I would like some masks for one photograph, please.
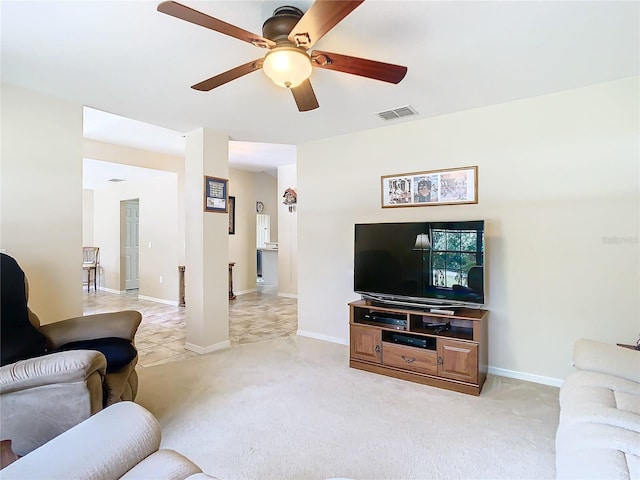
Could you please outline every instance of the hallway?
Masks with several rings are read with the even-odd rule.
[[[83,291],[83,315],[122,310],[138,310],[143,318],[135,339],[139,355],[138,367],[145,367],[195,357],[199,355],[184,348],[186,334],[185,330],[186,308],[139,299],[137,290],[121,295],[102,291]],[[274,338],[295,335],[297,328],[297,299],[278,297],[275,291],[260,288],[259,291],[241,295],[229,302],[229,333],[231,345],[257,342]]]

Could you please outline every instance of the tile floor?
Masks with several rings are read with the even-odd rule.
[[[138,367],[144,367],[194,357],[199,355],[184,348],[186,311],[184,307],[178,307],[139,299],[137,290],[121,295],[102,291],[83,291],[83,311],[84,315],[128,309],[140,311],[143,318],[136,335],[136,344],[139,354]],[[267,287],[260,287],[258,291],[241,295],[229,302],[229,329],[230,341],[232,345],[255,342],[280,337],[295,335],[297,328],[297,300],[278,296],[274,290]]]

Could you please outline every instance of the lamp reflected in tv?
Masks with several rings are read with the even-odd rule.
[[[428,234],[417,234],[415,244],[413,250],[417,250],[422,251],[431,249],[431,242],[430,242]]]
[[[425,284],[425,274],[428,278],[430,270],[430,263],[426,257],[425,259],[425,252],[431,251],[431,243],[428,234],[424,233],[416,235],[416,240],[413,249],[415,251],[422,251],[422,267],[420,283],[424,284],[422,288],[428,288],[428,280],[426,280],[427,283]],[[426,273],[425,270],[425,265],[426,267]]]

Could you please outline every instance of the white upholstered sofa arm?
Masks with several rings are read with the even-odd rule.
[[[89,350],[77,350],[50,354],[18,361],[14,363],[0,367],[0,395],[11,393],[32,388],[69,383],[87,382],[93,374],[98,373],[101,379],[105,374],[106,366],[106,359],[100,352]],[[100,378],[96,381],[101,382]]]
[[[154,417],[146,410],[131,402],[120,402],[101,411],[1,470],[1,479],[29,479],[42,478],[66,480],[76,478],[113,480],[119,478],[139,462],[157,450],[160,443],[160,428]]]
[[[131,479],[197,479],[214,478],[202,473],[201,469],[187,458],[172,450],[159,450],[161,439],[161,430],[158,422],[149,411],[134,403],[125,401],[117,403],[106,408],[3,469],[0,476],[3,480],[16,479],[34,479],[41,478],[66,480],[75,479],[110,480],[122,478]]]
[[[584,339],[580,339],[576,341],[574,349],[574,363],[577,369],[607,374],[635,382],[640,383],[640,351],[621,347],[592,340]]]

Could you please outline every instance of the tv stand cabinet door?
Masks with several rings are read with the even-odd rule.
[[[350,354],[352,359],[362,360],[370,362],[381,363],[381,333],[380,329],[368,327],[352,325],[350,329]]]
[[[478,345],[474,343],[462,342],[449,339],[438,338],[437,342],[438,362],[438,376],[476,384],[478,380]]]

